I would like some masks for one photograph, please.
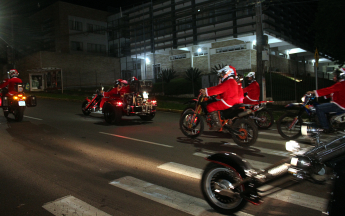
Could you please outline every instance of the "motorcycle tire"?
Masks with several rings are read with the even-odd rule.
[[[114,121],[116,125],[120,125],[121,124],[122,116],[122,107],[115,107],[114,110],[115,118],[114,116]]]
[[[24,112],[25,107],[17,107],[16,109],[15,107],[14,113],[15,121],[19,122],[23,120]]]
[[[271,127],[274,123],[274,120],[273,113],[269,110],[265,108],[255,113],[255,117],[262,119],[261,121],[256,119],[254,119],[255,124],[261,129],[267,129]]]
[[[215,189],[227,188],[237,182],[240,181],[246,177],[243,169],[236,165],[232,166],[224,166],[219,164],[213,163],[209,163],[204,170],[201,181],[201,190],[204,198],[207,202],[213,209],[219,213],[227,215],[232,215],[237,212],[244,208],[247,203],[245,199],[239,196],[234,197],[230,197],[218,194]],[[232,190],[233,192],[240,193],[245,191],[245,185],[241,185]]]
[[[258,129],[254,122],[252,120],[246,119],[237,119],[232,126],[232,129],[242,132],[242,135],[240,135],[232,134],[232,137],[235,143],[240,146],[243,147],[248,147],[254,144],[255,144],[256,141],[258,137]]]
[[[82,104],[82,111],[85,116],[87,116],[92,112],[88,111],[86,111],[83,109],[87,106],[88,102],[89,101],[84,101]]]
[[[204,130],[204,123],[202,118],[199,114],[195,114],[194,111],[190,110],[187,110],[181,117],[179,123],[180,129],[184,135],[190,138],[195,138],[199,136]]]
[[[153,114],[142,116],[140,116],[141,119],[145,121],[149,121],[153,119],[155,117],[155,113],[151,113]]]
[[[115,121],[115,112],[113,108],[110,104],[106,103],[106,105],[105,103],[103,107],[104,111],[104,118],[106,122],[106,123],[111,124]]]
[[[8,118],[9,112],[10,111],[5,111],[3,110],[4,117],[7,118]]]
[[[303,123],[303,119],[299,116],[298,116],[294,113],[287,112],[281,116],[276,123],[278,132],[283,138],[288,140],[292,140],[296,139],[301,136],[301,127]],[[298,121],[292,129],[289,129],[289,128],[295,119],[297,117],[298,117]]]
[[[190,110],[194,112],[194,107],[189,107],[185,108],[181,113],[180,118],[180,121],[182,117],[185,112]]]

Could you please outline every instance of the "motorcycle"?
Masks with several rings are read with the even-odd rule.
[[[256,104],[248,108],[252,110],[252,114],[248,117],[252,119],[253,119],[258,128],[263,129],[267,129],[271,127],[274,123],[274,119],[272,111],[266,108],[265,105],[268,103],[273,103],[273,101],[259,101],[258,104]]]
[[[24,92],[24,87],[22,83],[17,83],[15,87],[16,90],[14,94],[10,94],[8,91],[7,87],[2,89],[0,94],[1,98],[0,102],[0,106],[3,110],[4,116],[8,119],[9,114],[13,114],[14,116],[15,121],[19,122],[23,120],[24,112],[26,107],[34,107],[38,104],[37,103],[36,97],[31,95],[27,97],[25,93]]]
[[[244,108],[251,105],[237,104],[232,107],[225,110],[219,111],[220,118],[222,125],[221,130],[227,130],[231,135],[236,144],[243,147],[247,147],[252,145],[256,142],[258,135],[258,130],[256,126],[252,120],[247,117],[253,112],[249,109]],[[202,94],[200,94],[195,105],[194,109],[190,108],[185,109],[180,118],[179,123],[180,129],[184,135],[191,138],[195,138],[202,134],[204,130],[204,122],[201,115],[207,116],[207,112],[206,105],[216,100],[215,97],[208,97]],[[206,119],[206,122],[211,129],[213,123],[211,119],[207,117]]]
[[[276,123],[277,123],[277,129],[279,134],[285,139],[292,140],[296,139],[301,136],[301,127],[304,121],[302,117],[307,116],[311,122],[319,122],[316,113],[316,106],[319,105],[315,96],[311,94],[305,94],[302,98],[302,103],[291,103],[284,106],[287,108],[299,108],[297,113],[290,112],[288,111],[281,116]],[[327,116],[330,124],[332,128],[339,131],[345,129],[345,111],[343,112],[335,113],[329,113]]]
[[[82,108],[82,113],[87,116],[91,113],[102,113],[100,110],[100,103],[104,95],[104,88],[105,87],[101,86],[101,90],[97,89],[95,93],[92,98],[93,99],[89,99],[87,96],[85,99],[82,104],[81,110]]]
[[[324,171],[325,166],[333,170],[333,175],[337,174],[335,184],[342,184],[343,179],[339,178],[340,173],[344,173],[345,153],[345,135],[331,140],[329,142],[301,149],[298,143],[292,140],[286,143],[286,150],[291,152],[291,157],[286,158],[263,170],[259,170],[253,169],[249,163],[234,153],[217,153],[206,158],[209,162],[203,172],[201,183],[201,188],[204,198],[213,209],[220,213],[229,215],[241,210],[249,202],[255,205],[259,205],[262,201],[265,193],[275,189],[274,187],[268,190],[262,190],[260,187],[279,179],[286,175],[292,177],[292,180],[299,182],[306,180],[310,180],[319,183],[320,176],[326,175]],[[312,134],[319,136],[322,130],[316,128],[311,125],[302,126],[303,135],[311,137]],[[343,202],[344,198],[338,198],[331,197],[328,209],[331,212],[339,206],[339,202]],[[340,190],[335,187],[332,194],[337,193],[341,194],[345,192]],[[335,208],[335,204],[336,200],[338,202]]]

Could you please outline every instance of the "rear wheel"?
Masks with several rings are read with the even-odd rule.
[[[88,104],[88,101],[85,100],[82,104],[82,110],[83,114],[87,116],[88,115],[91,113],[89,110],[85,110],[85,108]]]
[[[114,116],[115,114],[114,119],[114,121],[116,125],[119,125],[121,123],[122,117],[122,107],[115,107],[114,110]]]
[[[280,117],[277,122],[277,128],[278,132],[284,139],[291,140],[297,139],[301,134],[301,127],[303,123],[303,121],[301,117],[294,113],[287,112]]]
[[[273,113],[269,110],[265,108],[255,113],[255,117],[259,119],[254,119],[255,124],[260,128],[263,129],[267,129],[271,127],[273,125],[274,121]]]
[[[24,111],[25,107],[17,107],[16,109],[15,107],[14,113],[15,121],[19,122],[23,120]]]
[[[201,187],[202,193],[205,199],[212,208],[221,214],[230,215],[244,208],[247,203],[245,199],[240,196],[240,193],[245,191],[245,186],[241,185],[233,189],[230,188],[236,183],[242,180],[245,176],[244,170],[240,168],[236,169],[232,167],[227,167],[217,164],[213,163],[209,163],[206,167],[203,173],[201,183]],[[219,194],[219,190],[226,189],[233,191],[233,196],[227,196]]]
[[[104,118],[105,120],[108,124],[112,124],[115,120],[115,112],[112,106],[108,104],[104,104],[103,108],[104,110]]]
[[[254,144],[255,144],[256,141],[258,136],[258,131],[257,127],[252,120],[244,119],[237,119],[233,125],[232,124],[232,129],[233,129],[241,133],[240,135],[232,134],[232,137],[235,143],[240,146],[244,147],[248,147]]]
[[[183,113],[180,119],[179,123],[180,129],[185,136],[192,138],[198,137],[204,130],[204,123],[201,116],[199,114],[195,114],[194,111],[190,110],[188,110],[184,113]]]

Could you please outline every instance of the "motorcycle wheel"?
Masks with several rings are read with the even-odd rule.
[[[108,104],[104,104],[103,108],[104,110],[104,118],[106,122],[106,123],[111,124],[114,122],[115,118],[115,112],[112,106]]]
[[[155,113],[151,113],[153,114],[142,116],[140,116],[141,119],[145,121],[149,121],[153,119],[155,117]]]
[[[206,167],[203,173],[201,181],[201,188],[204,198],[211,207],[216,211],[222,214],[228,215],[232,215],[236,212],[244,208],[247,203],[245,199],[239,196],[231,197],[221,195],[216,192],[217,189],[223,189],[228,188],[237,182],[245,178],[245,174],[244,170],[240,168],[228,167],[223,166],[219,164],[209,163]],[[245,185],[241,185],[232,190],[233,192],[238,193],[245,191]]]
[[[5,111],[3,110],[4,117],[7,118],[8,118],[9,112],[10,111]]]
[[[24,110],[25,107],[17,107],[14,111],[14,113],[15,121],[19,122],[23,120]]]
[[[296,139],[301,136],[301,127],[303,123],[303,121],[301,117],[296,115],[295,113],[291,113],[287,112],[280,117],[276,123],[277,123],[277,128],[278,132],[283,138],[288,140],[292,140]],[[289,128],[294,122],[296,117],[298,117],[298,121],[290,130]]]
[[[82,104],[82,111],[84,115],[88,116],[91,112],[90,111],[86,111],[83,109],[87,106],[88,102],[89,101],[84,101]]]
[[[257,127],[252,120],[244,119],[237,119],[232,126],[232,127],[234,130],[242,132],[242,135],[238,135],[232,134],[232,137],[235,143],[240,146],[244,147],[248,147],[254,144],[255,144],[256,141],[258,137],[258,129]]]
[[[273,125],[274,121],[273,113],[269,110],[265,108],[255,113],[255,117],[262,119],[260,120],[254,119],[255,124],[261,129],[267,129],[271,127]]]
[[[199,136],[204,130],[204,123],[201,116],[199,114],[195,114],[194,111],[190,110],[188,110],[184,113],[183,113],[180,119],[179,123],[180,129],[184,135],[191,138],[195,138]]]
[[[115,114],[114,119],[114,121],[116,125],[119,125],[121,123],[122,117],[122,107],[115,107],[114,110],[114,116]]]

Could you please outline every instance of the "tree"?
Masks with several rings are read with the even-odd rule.
[[[190,68],[185,71],[185,79],[192,82],[193,95],[195,95],[194,90],[194,85],[198,80],[201,76],[202,71],[201,71],[197,68]]]
[[[159,75],[158,80],[162,80],[166,82],[167,83],[168,83],[173,79],[177,77],[176,73],[177,72],[172,69],[164,69]]]
[[[330,56],[331,60],[336,62],[337,64],[344,65],[345,63],[345,51],[344,34],[340,32],[343,32],[343,28],[342,24],[345,23],[344,9],[345,5],[345,0],[319,0],[318,9],[313,27],[315,30],[315,44],[319,51],[320,55],[325,55]]]

